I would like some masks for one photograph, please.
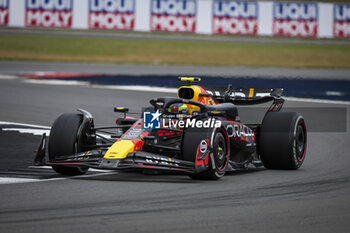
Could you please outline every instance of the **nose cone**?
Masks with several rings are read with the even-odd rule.
[[[109,149],[104,156],[105,159],[121,159],[126,158],[126,157],[129,153],[134,152],[135,146],[135,144],[130,140],[121,140],[116,142],[109,148]]]

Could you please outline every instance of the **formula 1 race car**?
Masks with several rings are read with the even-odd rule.
[[[302,164],[305,158],[307,141],[307,132],[304,119],[300,114],[293,112],[280,112],[285,100],[281,96],[283,89],[277,88],[272,89],[258,88],[241,88],[235,89],[230,85],[223,90],[206,88],[190,83],[201,79],[182,77],[180,81],[187,81],[186,85],[179,88],[177,94],[178,98],[167,97],[150,100],[151,106],[144,108],[140,118],[127,117],[128,108],[116,107],[114,110],[123,114],[123,117],[116,119],[116,125],[108,127],[95,127],[92,115],[84,110],[78,108],[78,113],[63,114],[56,119],[51,129],[48,144],[46,135],[42,135],[35,157],[35,165],[50,165],[56,172],[66,175],[78,175],[86,173],[89,168],[125,171],[144,171],[149,170],[161,172],[170,172],[187,174],[193,179],[219,179],[228,171],[264,166],[269,169],[298,169]],[[243,124],[238,114],[237,105],[248,105],[264,103],[272,100],[272,105],[267,111],[261,124]],[[45,159],[47,153],[49,158]]]

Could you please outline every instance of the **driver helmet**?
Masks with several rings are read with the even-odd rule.
[[[169,107],[168,110],[169,113],[180,114],[187,114],[188,116],[189,112],[189,109],[187,105],[186,104],[178,103],[179,104],[174,104]]]

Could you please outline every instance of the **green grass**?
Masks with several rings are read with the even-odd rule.
[[[2,35],[0,38],[0,59],[5,60],[24,60],[47,61],[82,62],[113,63],[154,64],[169,64],[221,66],[250,66],[259,67],[263,66],[282,67],[292,67],[301,68],[305,67],[322,68],[350,68],[350,46],[339,46],[288,44],[249,44],[222,42],[177,41],[163,40],[135,40],[73,37],[15,35]]]

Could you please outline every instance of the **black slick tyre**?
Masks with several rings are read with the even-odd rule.
[[[64,159],[65,157],[76,153],[81,152],[81,147],[78,142],[79,141],[77,136],[82,120],[82,115],[75,113],[66,113],[57,118],[54,123],[51,129],[48,145],[48,149],[49,157],[51,161],[55,161],[60,159]],[[72,167],[59,165],[57,166],[52,166],[53,170],[54,170],[58,173],[71,176],[76,175],[81,175],[86,173],[89,167]]]
[[[228,137],[226,131],[222,128],[212,130],[208,131],[196,129],[188,130],[190,131],[185,132],[183,140],[183,152],[184,160],[195,162],[196,150],[203,139],[210,138],[211,152],[208,156],[209,156],[209,165],[208,169],[202,172],[194,174],[189,175],[192,179],[199,180],[217,180],[223,177],[228,163],[229,157],[229,144]]]
[[[305,122],[303,118],[300,114],[293,112],[271,112],[266,114],[263,120],[260,132],[260,157],[265,167],[271,169],[280,169],[293,170],[297,169],[301,166],[305,159],[307,143],[307,131]]]

